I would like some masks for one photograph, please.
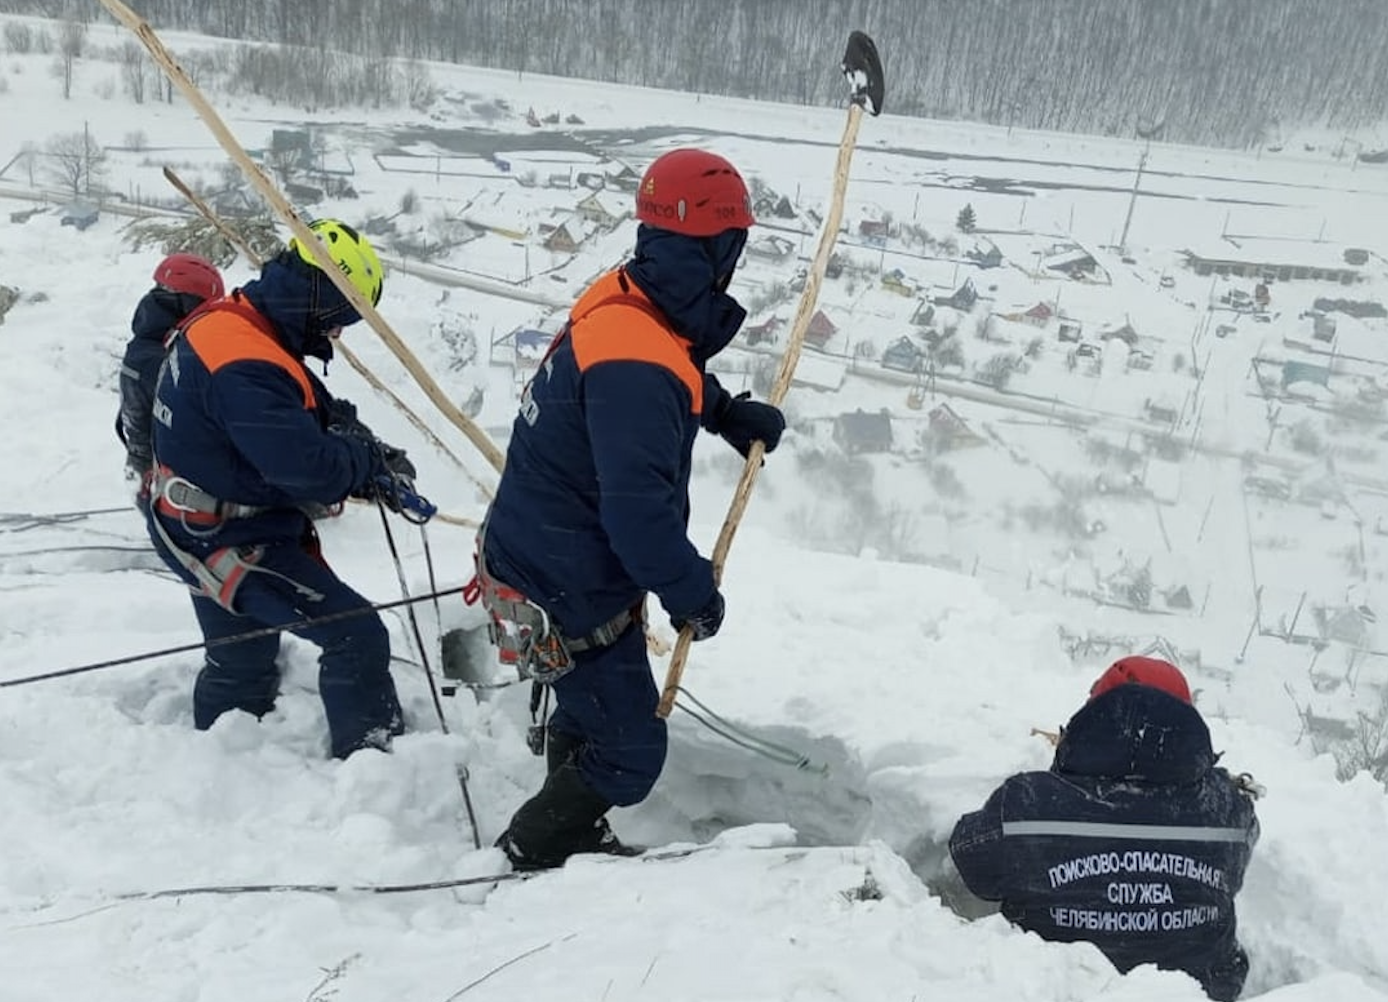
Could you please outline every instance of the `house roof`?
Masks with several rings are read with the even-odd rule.
[[[1189,256],[1212,262],[1232,262],[1279,267],[1300,267],[1353,272],[1358,273],[1360,269],[1345,262],[1342,245],[1308,241],[1280,240],[1267,238],[1225,237],[1190,245],[1184,252]]]
[[[594,221],[575,212],[566,215],[555,224],[553,229],[545,238],[544,243],[547,247],[553,242],[561,241],[565,237],[576,246],[582,244],[598,230],[598,224]]]
[[[858,409],[852,412],[841,413],[834,420],[836,431],[853,445],[867,446],[890,447],[893,441],[890,414],[885,411],[869,412]]]
[[[1139,339],[1138,333],[1130,322],[1125,322],[1120,325],[1103,329],[1099,334],[1100,339],[1118,338],[1126,342],[1130,345],[1135,345]]]
[[[743,328],[744,332],[772,332],[779,328],[784,322],[781,317],[774,315],[758,324],[747,326]]]
[[[1043,259],[1043,266],[1049,270],[1065,270],[1077,267],[1092,266],[1097,266],[1095,259],[1088,251],[1081,247],[1076,246],[1048,256]]]
[[[619,218],[620,214],[615,212],[604,202],[599,193],[594,192],[582,199],[577,203],[577,207],[582,208],[596,208],[608,216],[614,218]]]
[[[793,242],[783,237],[775,235],[763,235],[749,242],[747,246],[747,252],[754,255],[777,258],[783,258],[795,250]]]
[[[913,341],[909,336],[902,335],[890,343],[883,351],[883,357],[902,355],[910,358],[914,358],[925,353],[924,349]]]
[[[821,310],[816,310],[807,327],[807,335],[815,335],[827,338],[837,332],[838,328]]]
[[[971,279],[965,279],[961,285],[948,295],[935,297],[935,302],[940,305],[947,305],[961,303],[972,305],[979,298]]]
[[[941,402],[932,409],[928,415],[931,427],[946,427],[954,431],[972,432],[967,423],[947,402]]]

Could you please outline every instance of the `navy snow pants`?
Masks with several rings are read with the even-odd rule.
[[[644,630],[637,624],[610,646],[574,655],[575,668],[553,684],[557,706],[548,725],[553,731],[579,739],[584,744],[576,760],[581,777],[592,790],[615,806],[629,806],[643,801],[654,786],[663,767],[668,745],[666,721],[656,716],[659,695],[647,657]]]
[[[333,621],[293,627],[289,631],[321,648],[319,688],[328,723],[332,756],[342,758],[363,747],[381,747],[402,730],[401,708],[389,670],[389,638],[380,616],[373,611]],[[258,629],[368,607],[370,603],[346,585],[318,558],[292,544],[268,546],[257,570],[246,575],[235,597],[236,616],[206,597],[194,596],[193,605],[205,640],[212,641]],[[194,686],[194,724],[200,730],[208,729],[222,713],[239,709],[260,717],[273,709],[281,678],[275,661],[279,647],[279,634],[268,635],[211,648]]]

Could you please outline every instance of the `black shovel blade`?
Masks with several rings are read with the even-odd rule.
[[[846,51],[841,64],[842,71],[851,88],[851,102],[861,105],[868,114],[875,116],[882,112],[885,86],[883,67],[874,41],[867,34],[856,30],[850,33]]]

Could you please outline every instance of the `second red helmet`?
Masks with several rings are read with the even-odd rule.
[[[1186,679],[1179,669],[1165,660],[1143,656],[1135,655],[1122,658],[1112,664],[1095,682],[1091,688],[1090,695],[1092,699],[1124,684],[1137,684],[1159,689],[1188,704],[1192,703],[1192,696]]]
[[[636,218],[651,226],[692,237],[711,237],[730,229],[749,229],[754,223],[748,188],[739,172],[728,160],[704,150],[684,148],[665,153],[650,164],[643,177],[637,195]]]
[[[165,258],[155,269],[153,279],[158,285],[175,292],[192,295],[204,300],[221,298],[224,294],[224,284],[220,272],[210,261],[200,256],[187,253],[175,253]]]

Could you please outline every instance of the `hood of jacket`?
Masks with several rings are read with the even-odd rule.
[[[169,331],[201,304],[202,300],[194,295],[176,292],[156,286],[145,295],[137,305],[131,324],[132,333],[136,338],[163,343]]]
[[[1051,770],[1056,773],[1114,780],[1129,780],[1166,785],[1182,785],[1200,781],[1214,766],[1217,758],[1212,748],[1208,727],[1194,707],[1160,689],[1127,683],[1090,700],[1067,722]]]
[[[333,355],[333,346],[326,333],[337,327],[346,327],[360,320],[360,316],[324,272],[305,262],[293,251],[285,251],[263,266],[260,276],[245,285],[240,291],[273,326],[282,344],[290,353],[299,358],[310,356],[329,361]]]
[[[635,252],[623,270],[669,321],[674,330],[691,344],[696,361],[702,364],[727,346],[746,318],[746,310],[725,291],[747,240],[747,230],[731,229],[710,238],[691,237],[641,224],[638,229]]]

